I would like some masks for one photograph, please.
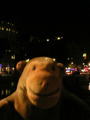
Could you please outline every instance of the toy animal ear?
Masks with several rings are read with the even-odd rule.
[[[60,69],[60,70],[62,73],[63,75],[65,72],[65,66],[61,63],[57,63],[57,65]]]
[[[21,74],[23,71],[23,70],[27,63],[26,61],[19,61],[16,65],[16,70],[20,72]]]

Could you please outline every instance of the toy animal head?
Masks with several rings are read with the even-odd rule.
[[[21,77],[20,77],[17,89],[21,89],[22,91],[26,91],[26,95],[31,103],[31,104],[40,108],[46,109],[49,108],[54,107],[52,106],[56,105],[60,98],[62,86],[62,75],[64,71],[64,67],[63,64],[59,63],[58,63],[51,58],[47,57],[38,57],[31,60],[27,63],[25,61],[21,61],[17,63],[16,68],[18,70],[21,72],[22,72]]]

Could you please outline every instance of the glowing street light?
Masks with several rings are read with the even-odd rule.
[[[58,37],[57,36],[57,40],[60,40],[62,38]]]
[[[47,42],[49,42],[49,39],[47,39]]]

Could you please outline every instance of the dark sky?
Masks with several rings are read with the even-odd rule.
[[[27,38],[31,35],[37,36],[41,36],[46,37],[55,35],[59,36],[59,35],[67,37],[74,40],[85,41],[89,41],[90,29],[90,0],[84,1],[85,2],[78,0],[79,1],[73,0],[59,0],[59,2],[55,0],[45,0],[39,1],[29,0],[31,1],[25,0],[18,0],[18,2],[13,0],[5,0],[2,2],[0,2],[0,20],[13,21],[11,22],[15,23],[18,30],[22,31],[22,36],[27,36]]]

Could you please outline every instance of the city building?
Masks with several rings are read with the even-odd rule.
[[[15,39],[14,36],[15,38],[17,33],[18,35],[18,32],[14,24],[10,22],[6,22],[2,21],[0,23],[0,39],[5,39],[5,38],[9,40],[10,39]]]
[[[18,40],[18,32],[15,25],[13,23],[4,21],[1,21],[0,24],[0,45],[1,43],[0,50],[0,74],[9,73],[7,74],[12,73],[13,73],[15,69],[15,53],[17,48],[16,45],[19,46],[16,44]]]

